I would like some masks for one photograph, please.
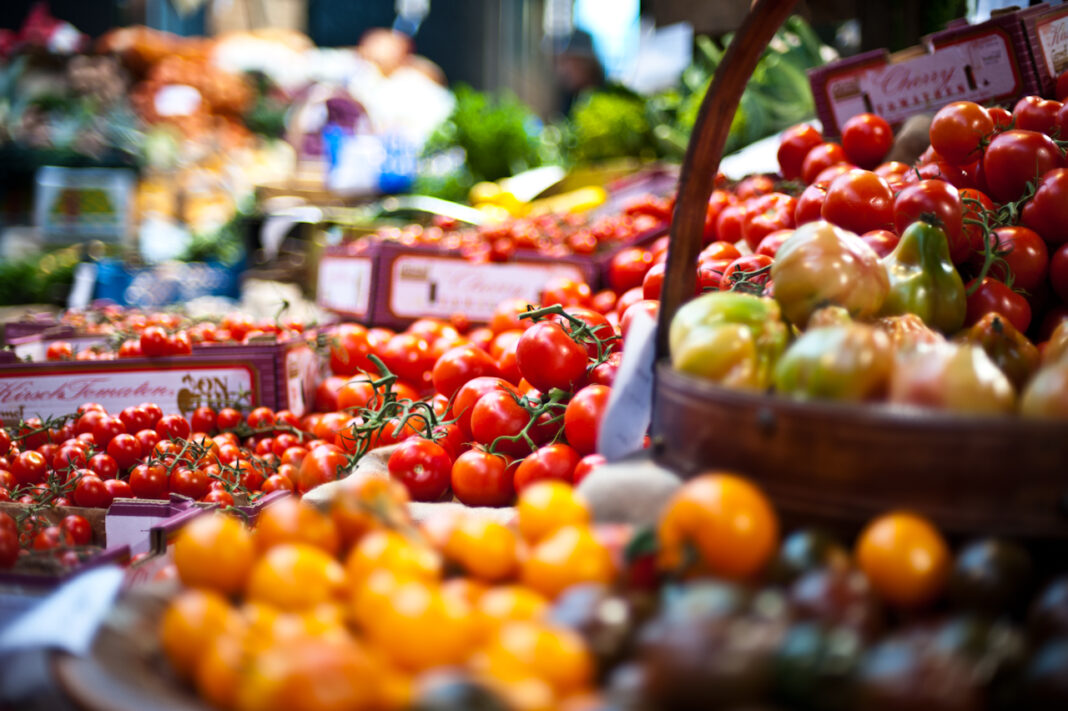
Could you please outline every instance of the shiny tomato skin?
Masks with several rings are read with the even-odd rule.
[[[112,498],[103,481],[95,475],[88,474],[81,477],[73,490],[72,499],[75,505],[92,508],[109,506]]]
[[[573,486],[579,486],[586,477],[599,467],[607,463],[606,458],[600,454],[590,454],[582,458],[576,466],[573,475]]]
[[[973,252],[983,250],[983,231],[982,226],[974,222],[982,222],[984,213],[992,213],[995,209],[994,203],[985,192],[975,189],[966,188],[959,191],[962,204],[962,232],[967,240],[969,250]],[[987,218],[988,223],[991,218]]]
[[[582,456],[596,452],[601,419],[603,418],[611,393],[611,388],[601,385],[590,385],[576,393],[565,409],[564,426],[568,443]]]
[[[751,273],[764,269],[764,272],[748,277],[749,283],[765,286],[770,278],[770,272],[765,268],[771,265],[773,261],[770,257],[760,254],[755,254],[738,258],[730,263],[723,274],[720,286],[721,290],[731,290],[741,279],[744,274]]]
[[[297,489],[302,494],[323,483],[336,480],[339,476],[339,470],[348,464],[348,458],[336,447],[332,445],[323,445],[314,448],[306,455],[300,466]]]
[[[783,178],[787,180],[796,180],[801,178],[803,162],[809,151],[813,148],[823,143],[823,138],[819,131],[809,124],[801,124],[788,129],[783,135],[777,153],[777,158]]]
[[[848,160],[862,168],[872,168],[878,165],[890,150],[893,142],[893,132],[888,122],[880,116],[869,113],[862,113],[848,119],[843,126],[841,139],[842,147]]]
[[[1005,265],[995,262],[991,267],[989,274],[998,280],[1006,281],[1006,265],[1013,276],[1013,288],[1035,294],[1046,281],[1049,270],[1049,254],[1046,244],[1036,232],[1023,226],[1006,226],[996,228],[993,233],[997,243],[995,247]],[[978,262],[981,255],[975,255]]]
[[[368,328],[358,324],[345,323],[340,325],[332,332],[328,334],[328,341],[330,345],[330,358],[329,363],[331,372],[336,375],[353,375],[363,372],[373,372],[375,368],[367,356],[374,351],[368,337]]]
[[[464,384],[477,377],[500,377],[501,373],[494,359],[482,349],[469,345],[462,345],[449,350],[439,357],[433,367],[432,374],[435,391],[450,399]]]
[[[30,450],[21,452],[11,463],[11,471],[20,486],[24,486],[42,483],[47,479],[48,466],[46,458],[37,451]]]
[[[429,440],[413,437],[400,443],[389,458],[387,466],[391,477],[406,487],[413,501],[431,502],[440,500],[449,490],[453,461],[444,448],[438,444]]]
[[[1058,126],[1058,114],[1063,105],[1058,101],[1045,99],[1037,96],[1027,96],[1020,99],[1013,108],[1012,114],[1015,121],[1015,128],[1023,130],[1029,130],[1052,135]]]
[[[136,436],[124,433],[117,436],[110,441],[107,447],[107,453],[116,463],[120,469],[125,471],[138,462],[142,455],[141,443]]]
[[[807,184],[814,182],[819,174],[826,169],[836,164],[849,161],[842,147],[838,144],[826,142],[812,148],[807,154],[802,164],[802,180]]]
[[[815,183],[807,186],[798,199],[795,208],[795,224],[798,226],[821,219],[822,207],[826,199],[829,184]]]
[[[169,480],[170,492],[196,500],[202,499],[208,492],[210,488],[208,477],[203,470],[186,468],[176,468],[171,474]]]
[[[104,481],[105,488],[112,499],[119,498],[133,498],[132,490],[128,482],[120,479],[111,478]]]
[[[793,230],[779,230],[768,235],[762,239],[755,251],[755,254],[763,255],[773,258],[783,243],[793,234]]]
[[[931,145],[945,161],[955,165],[961,165],[975,160],[981,155],[980,143],[994,131],[994,123],[987,109],[973,102],[960,101],[949,104],[941,108],[935,115],[929,132]]]
[[[378,355],[389,370],[405,381],[417,384],[421,386],[434,365],[435,358],[426,339],[418,335],[404,332],[393,336],[380,350]]]
[[[459,456],[454,463],[451,473],[451,487],[456,498],[467,506],[484,507],[500,507],[510,505],[515,500],[514,477],[514,469],[505,457],[491,454],[479,449],[472,449]]]
[[[451,416],[457,418],[457,423],[465,435],[470,436],[471,432],[471,421],[472,411],[476,403],[484,394],[498,390],[504,390],[519,394],[515,386],[500,378],[486,377],[478,377],[468,382],[458,390],[453,401]]]
[[[513,437],[519,434],[530,421],[531,415],[516,399],[512,392],[493,390],[479,398],[472,411],[470,426],[474,441],[487,446],[493,445],[495,450],[513,456],[522,456],[530,452],[530,447],[523,439],[494,441],[501,437]]]
[[[1050,260],[1049,273],[1049,277],[1050,285],[1063,302],[1068,304],[1068,242],[1056,248]]]
[[[573,480],[574,471],[580,460],[578,452],[573,448],[565,444],[558,443],[544,446],[529,455],[520,462],[514,476],[514,484],[517,494],[521,494],[526,487],[536,482],[551,479],[563,481],[570,484]]]
[[[1068,241],[1068,168],[1056,168],[1043,174],[1039,180],[1035,194],[1024,206],[1022,213],[1022,224],[1037,232],[1045,242],[1054,247]]]
[[[652,318],[654,322],[657,320],[659,309],[659,301],[655,300],[641,300],[631,305],[622,315],[620,321],[620,331],[623,338],[626,339],[632,324],[638,313],[643,312]]]
[[[963,208],[959,192],[956,188],[944,181],[931,179],[921,181],[907,186],[898,193],[894,201],[894,223],[895,231],[900,234],[915,221],[923,220],[940,226],[946,234],[951,257],[956,264],[966,260],[970,252],[970,246],[962,232],[962,222]]]
[[[976,291],[967,298],[967,313],[965,321],[966,326],[972,325],[988,312],[995,312],[1000,314],[1022,333],[1026,332],[1031,320],[1031,309],[1026,299],[1013,291],[1003,283],[990,277],[985,277]],[[968,284],[968,289],[973,285],[974,280]]]
[[[166,499],[169,486],[167,472],[163,466],[156,464],[141,464],[134,467],[130,472],[129,483],[133,497],[148,499]]]
[[[735,244],[742,240],[746,208],[744,204],[733,204],[724,208],[720,213],[716,221],[716,240]]]
[[[609,286],[617,293],[622,293],[630,289],[641,286],[646,273],[653,264],[653,256],[651,252],[639,247],[628,247],[619,252],[610,260],[608,275]]]
[[[89,545],[92,541],[92,529],[90,523],[85,517],[75,514],[71,514],[62,519],[60,526],[70,537],[74,545]]]
[[[896,247],[901,238],[891,230],[881,229],[867,232],[861,235],[861,239],[867,243],[881,258],[885,257],[891,253]]]
[[[1006,202],[1018,199],[1024,192],[1028,183],[1034,180],[1036,175],[1041,176],[1064,164],[1060,150],[1050,137],[1038,132],[1014,129],[1005,131],[995,136],[986,149],[983,160],[983,171],[990,195],[995,201]]]
[[[161,439],[188,439],[191,433],[191,428],[187,420],[180,415],[165,415],[156,424],[155,428]]]
[[[213,433],[216,427],[216,412],[210,407],[206,406],[202,406],[195,409],[190,418],[190,423],[192,432],[209,434]]]
[[[797,200],[791,196],[780,193],[771,193],[747,202],[745,216],[742,227],[743,239],[751,251],[755,251],[761,240],[773,232],[794,227],[794,216]]]
[[[849,170],[831,182],[821,209],[821,215],[824,219],[845,229],[858,234],[877,229],[885,229],[892,226],[894,217],[894,196],[886,181],[871,171],[861,170]]]
[[[585,376],[588,359],[586,349],[570,337],[559,324],[551,321],[542,321],[527,329],[519,339],[516,352],[518,366],[524,378],[540,391],[547,392],[554,388],[570,390]]]
[[[168,335],[163,328],[156,326],[151,326],[144,329],[140,335],[140,348],[143,355],[147,357],[159,357],[167,355],[169,351],[168,340]]]

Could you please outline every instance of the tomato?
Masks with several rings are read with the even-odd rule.
[[[187,420],[180,415],[167,415],[160,418],[156,424],[155,429],[161,439],[188,439],[191,433],[191,428]]]
[[[473,407],[471,418],[471,430],[473,439],[480,444],[491,445],[500,437],[513,437],[519,434],[531,420],[530,414],[516,399],[513,392],[494,390],[481,396]],[[530,452],[530,446],[522,439],[515,440],[500,440],[495,447],[496,451],[515,456],[521,456]]]
[[[380,357],[388,369],[403,380],[422,385],[424,378],[434,366],[435,358],[431,352],[429,343],[423,338],[417,335],[408,333],[400,333],[389,339],[379,352]]]
[[[619,351],[609,355],[608,359],[594,367],[590,372],[589,377],[590,384],[598,384],[611,387],[613,384],[618,373],[619,368],[622,362],[622,355]]]
[[[274,413],[270,408],[264,407],[257,407],[248,414],[246,422],[251,429],[258,430],[272,428],[275,423]]]
[[[119,434],[107,444],[107,453],[116,463],[119,468],[123,470],[129,469],[141,458],[142,454],[141,443],[134,435],[126,434]]]
[[[659,309],[659,301],[651,300],[643,300],[630,305],[620,318],[620,331],[623,338],[625,339],[635,318],[636,318],[638,313],[643,312],[652,318],[654,322],[657,320]]]
[[[952,560],[947,544],[939,533],[928,521],[909,513],[896,512],[882,516],[870,523],[857,540],[855,556],[857,563],[877,592],[885,599],[893,604],[906,607],[916,607],[932,602],[941,592],[945,584]]]
[[[160,440],[158,433],[153,429],[144,429],[137,432],[135,436],[139,443],[142,456],[146,456],[153,451]]]
[[[1058,116],[1062,106],[1061,102],[1047,99],[1033,95],[1021,98],[1013,108],[1012,115],[1017,129],[1034,131],[1051,135],[1058,129]]]
[[[368,357],[373,350],[368,338],[368,328],[358,324],[346,323],[338,326],[335,330],[328,334],[328,341],[330,345],[330,356],[329,363],[331,372],[337,375],[353,375],[362,372],[374,372],[374,367]]]
[[[862,113],[848,119],[842,128],[842,147],[848,160],[863,168],[872,168],[879,164],[890,150],[893,142],[893,133],[888,122],[880,116],[869,113]]]
[[[47,361],[54,361],[71,360],[73,357],[73,348],[71,343],[66,341],[54,341],[48,345],[45,356]]]
[[[206,406],[202,406],[195,409],[190,418],[190,423],[192,432],[197,433],[205,433],[210,434],[215,430],[216,424],[216,412],[211,408]]]
[[[719,216],[724,209],[729,206],[737,203],[737,199],[733,193],[723,190],[718,189],[713,191],[706,209],[705,221],[703,233],[703,243],[707,244],[717,239],[716,232],[716,227]],[[655,246],[652,250],[655,259],[658,255]]]
[[[1049,278],[1050,284],[1054,290],[1064,303],[1068,303],[1068,243],[1059,246],[1054,253],[1050,261],[1049,270]]]
[[[729,264],[723,274],[720,285],[721,290],[732,290],[743,280],[753,285],[765,286],[770,278],[770,270],[766,269],[773,261],[769,256],[758,254],[738,258]]]
[[[121,419],[116,417],[103,417],[96,421],[92,429],[94,440],[99,447],[105,447],[116,436],[127,432],[126,428]]]
[[[104,486],[109,495],[112,499],[119,498],[133,498],[133,494],[130,485],[126,481],[112,478],[104,480]]]
[[[1004,282],[1007,276],[1005,265],[1013,277],[1013,288],[1023,290],[1033,294],[1045,283],[1049,268],[1049,260],[1048,249],[1040,236],[1032,230],[1021,226],[1008,226],[996,228],[993,233],[996,243],[995,249],[999,253],[1005,264],[995,262],[991,267],[989,275]],[[981,255],[977,254],[973,258],[981,264]]]
[[[118,473],[118,466],[116,462],[110,455],[104,453],[100,453],[92,456],[88,461],[87,467],[103,480],[107,480],[115,478]]]
[[[990,277],[985,277],[974,293],[967,297],[967,312],[965,325],[971,326],[987,313],[994,312],[1001,314],[1018,330],[1022,333],[1026,332],[1031,320],[1031,309],[1026,299],[1021,295],[1013,291],[1003,283]],[[968,289],[972,286],[974,280],[968,283]]]
[[[0,425],[0,456],[6,456],[10,451],[12,442],[11,437],[7,430]]]
[[[779,193],[770,193],[747,203],[742,228],[743,237],[750,250],[755,250],[762,239],[773,232],[794,227],[794,214],[796,207],[796,199],[790,196]]]
[[[435,390],[446,397],[452,397],[464,384],[477,377],[500,377],[501,373],[492,357],[482,349],[469,345],[453,348],[442,355],[433,366],[432,376]]]
[[[618,252],[610,261],[608,273],[608,284],[616,293],[621,293],[635,287],[640,287],[645,274],[652,265],[653,257],[651,252],[639,247],[628,247]]]
[[[975,160],[981,155],[980,143],[994,132],[994,124],[987,110],[974,102],[958,101],[942,107],[933,118],[929,133],[932,148],[946,161],[955,165],[962,165]]]
[[[575,468],[573,474],[573,485],[577,487],[588,476],[595,470],[608,462],[602,454],[590,454],[581,458]]]
[[[432,441],[415,437],[401,442],[388,460],[388,469],[391,477],[401,483],[407,488],[412,500],[432,502],[440,500],[449,489],[453,461],[443,447]]]
[[[83,445],[79,440],[72,440],[63,444],[54,456],[51,463],[53,469],[61,473],[70,471],[73,468],[84,467],[88,460],[88,447]]]
[[[716,221],[715,235],[717,240],[735,244],[743,238],[743,230],[746,211],[746,207],[741,204],[732,204],[724,208],[720,213]]]
[[[986,109],[993,123],[995,134],[1013,127],[1013,119],[1012,115],[1007,109],[997,106]]]
[[[32,549],[38,551],[52,550],[58,548],[72,545],[73,541],[69,533],[59,526],[48,526],[36,534],[32,543]]]
[[[322,380],[316,388],[315,396],[313,405],[316,412],[329,412],[338,410],[338,393],[340,389],[349,380],[348,376],[332,375]],[[220,429],[225,429],[221,423],[222,415],[222,410],[220,413]]]
[[[521,461],[515,473],[514,484],[516,491],[521,494],[526,487],[538,481],[553,479],[571,483],[573,479],[574,472],[581,458],[574,448],[564,444],[551,444],[540,448]]]
[[[468,506],[487,506],[498,507],[510,505],[515,498],[514,479],[514,469],[505,457],[491,454],[479,449],[472,449],[460,455],[453,464],[450,480],[453,492],[458,500]]]
[[[799,226],[803,224],[821,219],[822,207],[826,199],[828,184],[814,183],[805,188],[795,205],[794,223]]]
[[[719,576],[738,579],[752,577],[763,569],[774,552],[778,541],[779,524],[774,509],[760,490],[747,480],[728,473],[707,473],[689,480],[670,499],[661,514],[657,532],[660,545],[659,564],[662,569],[684,574],[696,551],[700,569],[705,569]]]
[[[645,299],[659,299],[660,297],[667,265],[663,262],[658,262],[651,267],[644,277],[642,285],[642,294]]]
[[[554,388],[568,390],[575,386],[585,375],[588,360],[585,348],[573,340],[558,323],[550,321],[542,321],[529,328],[518,341],[516,354],[519,367],[524,378],[540,391],[547,392]]]
[[[192,353],[192,347],[191,340],[188,334],[184,332],[178,332],[167,337],[167,346],[168,355],[188,355]]]
[[[167,355],[169,350],[168,343],[168,336],[165,330],[157,326],[151,326],[141,331],[139,343],[141,351],[144,356],[151,357],[158,357]]]
[[[894,199],[894,225],[899,235],[914,222],[923,220],[940,226],[945,233],[948,241],[951,257],[955,263],[963,262],[970,253],[970,246],[962,230],[963,207],[958,190],[948,183],[940,180],[921,180],[902,189]]]
[[[112,497],[100,478],[92,474],[86,474],[79,479],[73,491],[72,499],[76,505],[86,507],[106,507],[110,505]]]
[[[616,331],[604,316],[588,308],[574,306],[565,308],[566,314],[570,317],[578,320],[588,327],[592,335],[601,341],[601,349],[599,353],[597,341],[592,339],[584,345],[587,355],[591,358],[597,359],[601,352],[610,353],[619,349],[621,345],[620,341],[616,338]],[[573,326],[568,318],[554,314],[549,320],[557,322],[567,330],[573,331]],[[518,339],[515,347],[518,349]]]
[[[516,506],[520,534],[530,544],[536,543],[562,528],[572,526],[585,526],[591,521],[591,515],[587,502],[568,483],[553,479],[536,482],[525,489],[520,496]]]
[[[139,464],[130,471],[129,482],[132,495],[137,498],[154,499],[166,499],[169,486],[166,468],[158,464]]]
[[[967,240],[970,252],[983,251],[983,228],[979,223],[983,222],[983,213],[993,213],[995,209],[994,203],[985,193],[975,189],[966,188],[959,191],[962,204],[962,233]],[[988,217],[988,221],[992,227],[992,222]]]
[[[572,305],[589,306],[592,296],[591,288],[588,284],[566,277],[555,277],[549,279],[542,289],[540,301],[542,305],[549,305],[558,304],[566,306]]]
[[[1068,242],[1068,198],[1068,168],[1058,168],[1042,174],[1033,198],[1025,204],[1022,213],[1022,223],[1039,234],[1043,240],[1053,246]]]
[[[1060,150],[1050,137],[1038,132],[1013,129],[998,134],[990,143],[985,152],[982,164],[990,196],[1001,203],[1018,199],[1024,192],[1028,183],[1054,169],[1062,166],[1063,162]],[[1036,229],[1041,235],[1043,230]]]
[[[848,160],[842,147],[835,143],[826,142],[814,147],[807,153],[802,165],[801,177],[804,182],[810,184],[814,182],[819,174],[826,169],[836,164],[845,162]]]
[[[858,234],[877,229],[884,229],[892,226],[894,219],[894,197],[887,182],[873,172],[861,170],[851,170],[841,175],[830,184],[821,209],[821,216],[826,220],[843,228]]]
[[[768,235],[760,242],[755,251],[755,253],[773,258],[782,244],[793,234],[793,230],[787,229],[773,232]]]
[[[567,405],[564,418],[565,435],[570,445],[581,455],[593,454],[596,450],[600,425],[611,394],[611,388],[601,385],[590,385],[579,391]]]
[[[171,492],[194,499],[199,500],[209,492],[209,479],[203,470],[181,467],[172,470],[169,480],[169,487]]]
[[[47,461],[43,455],[36,451],[23,451],[11,463],[11,471],[20,486],[30,485],[42,483],[46,480],[48,469]]]
[[[860,169],[856,166],[847,162],[838,163],[821,171],[812,182],[817,183],[824,183],[828,185],[841,175],[850,171]]]
[[[811,149],[823,143],[823,138],[819,131],[809,124],[802,124],[791,127],[783,135],[777,153],[777,158],[783,178],[787,180],[796,180],[801,178],[803,161]]]
[[[900,239],[898,235],[891,231],[883,229],[879,229],[864,233],[860,236],[881,258],[885,257],[895,249]]]
[[[6,527],[0,527],[0,568],[10,568],[15,565],[19,557],[20,549],[17,531]]]
[[[724,241],[717,241],[709,244],[699,253],[698,258],[699,263],[712,260],[732,260],[742,256],[739,250],[734,244]]]
[[[218,411],[216,418],[216,426],[221,430],[226,430],[233,429],[239,426],[244,419],[239,411],[233,408],[226,407]]]
[[[332,445],[324,445],[312,449],[305,457],[299,469],[297,490],[302,494],[323,483],[330,481],[334,481],[338,478],[340,469],[348,464],[348,458],[336,447]]]

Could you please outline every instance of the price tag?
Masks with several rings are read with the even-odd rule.
[[[366,315],[369,309],[371,290],[371,282],[372,260],[365,257],[323,257],[320,262],[318,274],[317,301],[320,306],[360,316]]]
[[[655,359],[656,323],[646,312],[638,312],[630,325],[623,352],[623,358],[612,389],[612,393],[599,430],[598,451],[610,461],[615,461],[641,448],[651,420],[653,381],[653,368]]]

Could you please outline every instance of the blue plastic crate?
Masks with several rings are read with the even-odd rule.
[[[215,262],[173,262],[145,267],[129,268],[120,260],[101,260],[98,264],[97,280],[93,296],[98,299],[107,299],[122,305],[149,308],[184,302],[202,296],[220,296],[236,299],[240,298],[240,276],[245,267],[244,260],[232,265]]]

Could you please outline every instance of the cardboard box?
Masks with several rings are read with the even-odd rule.
[[[9,422],[36,416],[46,417],[73,413],[83,402],[99,402],[111,413],[148,401],[155,402],[166,412],[189,413],[203,404],[217,408],[232,404],[253,407],[263,405],[275,410],[290,409],[299,416],[310,410],[321,369],[320,358],[305,341],[240,345],[206,345],[195,348],[192,355],[157,358],[136,358],[90,361],[40,362],[0,362],[0,417]]]
[[[1035,69],[1041,88],[1042,94],[1048,98],[1056,98],[1056,80],[1059,75],[1068,69],[1068,5],[1062,5],[1044,12],[1029,14],[1024,21]]]
[[[932,113],[945,104],[960,100],[982,103],[1013,103],[1021,96],[1039,93],[1041,87],[1036,73],[1025,25],[1027,20],[1047,12],[1048,6],[1043,4],[1023,10],[1001,14],[979,24],[954,23],[944,31],[925,37],[921,45],[892,55],[885,50],[875,50],[809,70],[809,77],[818,114],[826,136],[839,136],[843,124],[854,115],[866,112],[879,114],[895,125],[918,113]]]

